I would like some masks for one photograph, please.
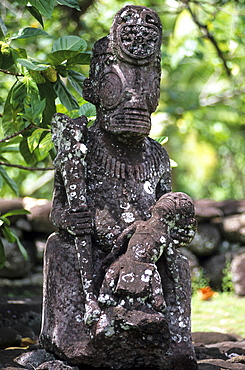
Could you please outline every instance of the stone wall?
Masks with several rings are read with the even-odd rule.
[[[198,231],[192,243],[186,248],[181,250],[184,255],[188,258],[191,268],[192,274],[195,275],[200,272],[200,266],[204,269],[206,276],[210,281],[211,287],[215,290],[221,290],[224,274],[224,269],[230,268],[236,293],[243,296],[245,295],[245,199],[239,201],[233,200],[229,200],[221,202],[216,202],[212,200],[204,199],[195,201],[196,211],[196,217],[198,221]],[[42,282],[42,259],[45,242],[49,234],[55,230],[48,217],[50,210],[51,202],[43,199],[19,198],[9,200],[5,199],[0,199],[0,213],[3,214],[12,210],[24,208],[32,212],[25,216],[11,216],[11,224],[17,233],[28,253],[29,259],[25,260],[17,245],[4,241],[7,259],[5,267],[0,270],[0,289],[4,294],[10,291],[14,293],[19,291],[28,293],[28,289],[35,293],[41,292]]]

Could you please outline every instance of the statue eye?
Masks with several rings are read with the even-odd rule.
[[[122,97],[123,91],[123,87],[122,82],[119,76],[114,72],[109,72],[105,74],[104,74],[101,79],[99,89],[100,100],[103,106],[110,109],[110,108],[114,108],[120,101]]]

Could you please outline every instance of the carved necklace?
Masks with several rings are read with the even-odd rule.
[[[127,153],[125,149],[123,154],[120,153],[120,149],[115,149],[116,144],[104,139],[99,130],[99,134],[95,131],[91,133],[90,138],[88,142],[89,150],[88,156],[90,157],[90,166],[94,165],[103,170],[106,176],[120,178],[118,179],[134,178],[138,181],[142,181],[143,182],[152,178],[158,176],[162,173],[164,156],[165,155],[164,150],[159,144],[147,136],[144,141],[137,154],[138,160],[134,160],[135,163],[132,164],[132,157],[130,161],[127,158]]]

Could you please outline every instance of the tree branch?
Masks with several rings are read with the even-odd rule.
[[[54,167],[46,167],[42,168],[38,167],[31,167],[25,166],[14,164],[12,164],[0,161],[0,165],[10,167],[18,168],[23,170],[36,171],[41,171],[54,170]]]
[[[213,35],[209,32],[208,27],[206,24],[203,24],[199,21],[194,13],[191,8],[188,2],[187,1],[186,6],[191,15],[193,20],[199,28],[205,37],[208,38],[211,43],[212,43],[216,50],[218,55],[222,61],[226,72],[229,77],[231,74],[231,69],[228,67],[227,62],[223,53],[219,47],[219,46],[216,40]]]
[[[25,128],[9,136],[5,137],[5,138],[0,140],[0,143],[5,142],[25,132],[26,131],[30,130],[32,128],[40,128],[35,125],[31,123],[30,125],[29,125]]]
[[[24,75],[20,73],[16,73],[8,71],[9,70],[0,69],[0,72],[11,75],[19,77],[25,76]]]

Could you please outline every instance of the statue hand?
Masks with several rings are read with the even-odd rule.
[[[68,209],[66,212],[65,223],[65,227],[68,232],[73,235],[79,236],[92,233],[93,225],[93,220],[90,211],[86,210],[75,212],[70,212]]]
[[[195,233],[197,229],[197,221],[193,218],[189,219],[180,219],[176,224],[170,231],[170,235],[174,243],[175,247],[182,247],[190,243],[193,239],[195,235]]]

